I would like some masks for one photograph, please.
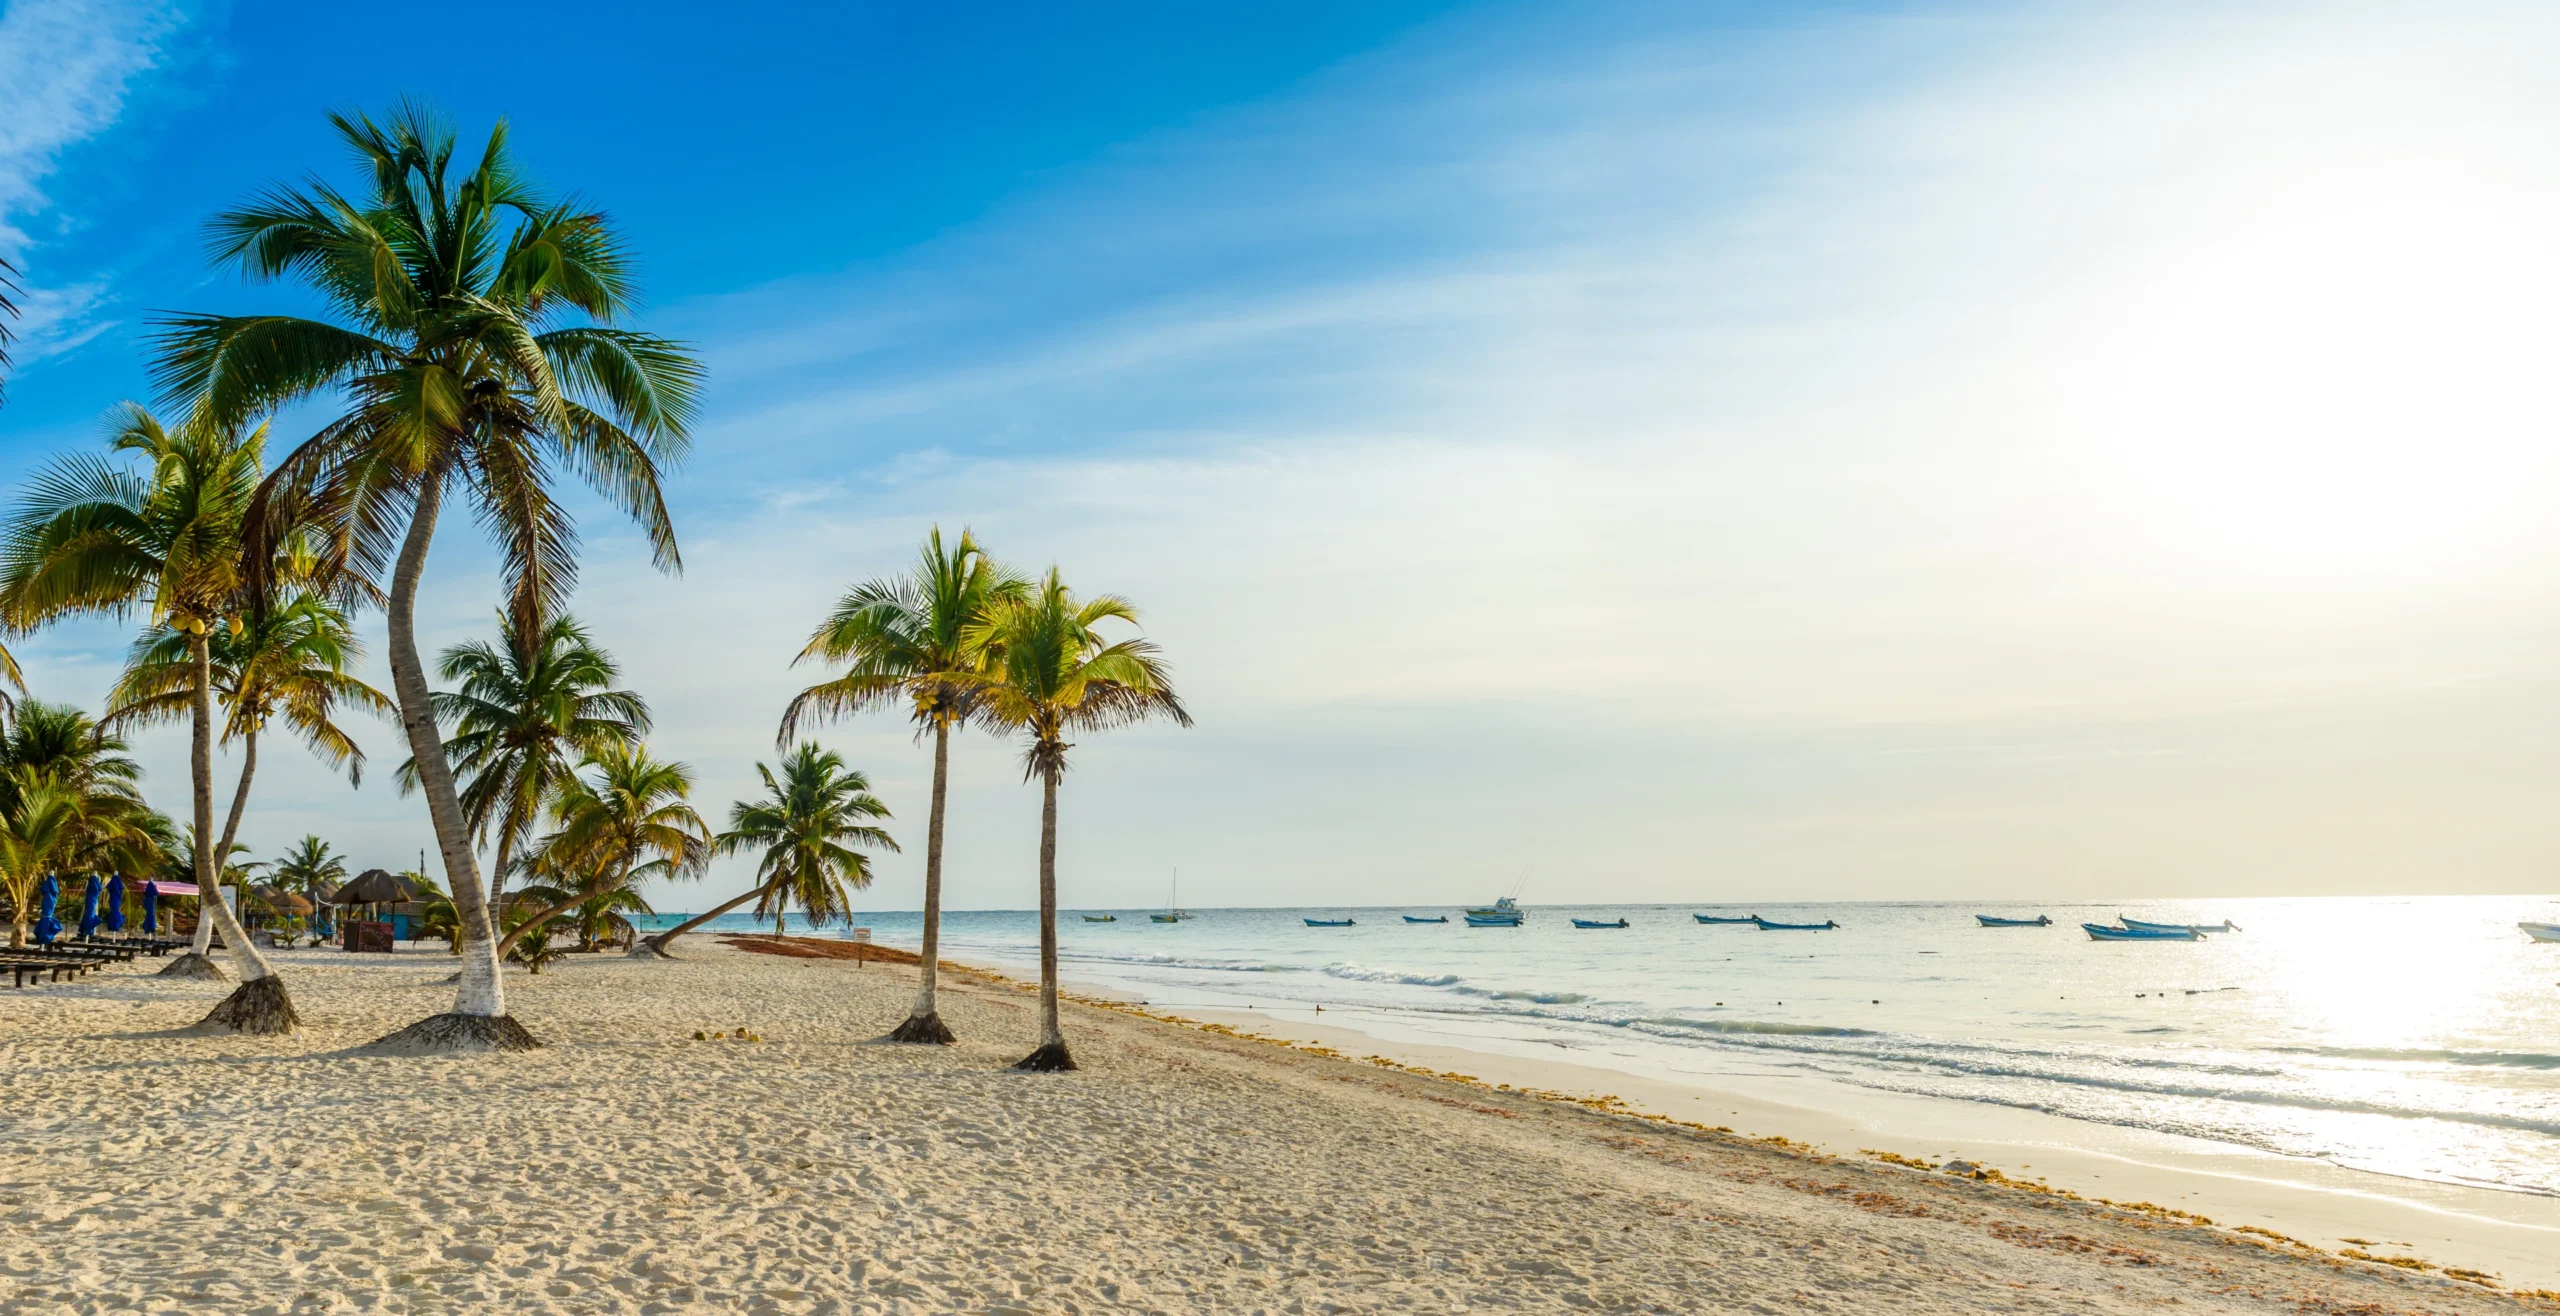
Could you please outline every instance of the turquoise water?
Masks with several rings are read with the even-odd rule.
[[[1467,928],[1450,908],[1203,910],[1182,924],[1153,924],[1142,909],[1096,925],[1069,911],[1061,928],[1066,976],[1175,1007],[1313,1006],[1378,1012],[1458,1045],[1485,1038],[1540,1041],[1602,1066],[1635,1058],[1675,1073],[1816,1075],[1874,1089],[2037,1110],[2071,1118],[2199,1137],[2383,1173],[2560,1196],[2560,945],[2530,943],[2515,922],[2560,920],[2560,898],[2417,897],[2019,906],[1941,903],[1534,907],[1521,929]],[[948,915],[946,955],[1024,971],[1036,956],[1036,918],[1009,910]],[[2244,931],[2195,943],[2093,943],[2076,926],[2122,915],[2172,922],[2236,922]],[[1694,923],[1690,911],[1843,924],[1836,932],[1785,933]],[[878,912],[860,917],[884,943],[914,945],[919,915]],[[1979,929],[1973,913],[2054,917],[2051,929]],[[1575,930],[1569,918],[1629,919],[1626,930]],[[1306,928],[1301,919],[1347,917],[1352,928]],[[1447,925],[1402,923],[1404,913],[1451,916]]]

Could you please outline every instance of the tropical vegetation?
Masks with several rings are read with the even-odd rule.
[[[865,848],[898,852],[898,845],[875,821],[890,818],[889,808],[873,795],[867,776],[848,767],[839,753],[803,742],[782,757],[780,771],[759,762],[756,769],[767,791],[761,799],[736,801],[729,812],[728,827],[714,839],[713,854],[756,856],[755,884],[746,892],[667,931],[644,939],[634,953],[662,956],[677,938],[751,900],[758,918],[773,918],[777,936],[785,932],[787,912],[796,905],[812,925],[823,925],[843,916],[850,906],[849,891],[869,887],[874,873]]]
[[[934,760],[927,828],[918,999],[889,1041],[947,1044],[955,1039],[936,1009],[950,733],[970,717],[986,684],[991,651],[976,640],[993,609],[1024,599],[1028,583],[998,565],[966,530],[947,548],[938,525],[931,532],[906,575],[865,580],[848,591],[807,642],[796,661],[820,660],[845,666],[842,674],[802,691],[785,709],[777,741],[788,744],[804,721],[904,705],[920,736],[932,735]]]

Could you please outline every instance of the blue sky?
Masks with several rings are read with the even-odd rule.
[[[650,326],[695,342],[711,367],[710,403],[674,495],[689,571],[657,578],[622,527],[595,515],[579,605],[661,711],[659,749],[700,767],[707,814],[748,789],[814,617],[850,580],[895,567],[928,524],[972,525],[1008,558],[1137,598],[1202,721],[1083,746],[1065,815],[1069,903],[1148,903],[1176,863],[1196,904],[1473,899],[1528,872],[1539,900],[2550,889],[2554,625],[2550,360],[2555,107],[2537,58],[2560,33],[2531,7],[1417,5],[1012,7],[947,16],[881,7],[620,10],[600,37],[566,8],[451,6],[425,39],[390,14],[12,2],[0,18],[0,232],[38,289],[0,440],[11,476],[90,438],[106,405],[145,389],[137,336],[154,310],[274,307],[292,294],[211,275],[199,255],[203,217],[269,180],[343,170],[322,113],[419,95],[478,132],[502,113],[538,175],[610,208],[645,261]],[[1025,904],[1034,804],[1000,745],[964,746],[952,855],[956,904]],[[314,829],[384,864],[424,843],[416,804],[288,760],[262,790],[247,835],[262,850]],[[486,629],[487,557],[456,518],[442,535],[422,620],[439,643]],[[24,642],[40,695],[95,700],[121,639],[102,625]],[[920,836],[923,760],[894,725],[830,729]],[[874,904],[913,907],[917,857],[887,861]],[[175,739],[148,748],[173,787]]]

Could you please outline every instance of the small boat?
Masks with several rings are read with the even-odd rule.
[[[1476,918],[1498,919],[1505,918],[1516,920],[1524,918],[1526,913],[1517,906],[1515,897],[1503,896],[1491,907],[1464,910],[1466,915]]]
[[[2141,929],[2126,927],[2114,927],[2084,922],[2083,927],[2093,941],[2197,941],[2203,938],[2193,928],[2184,926],[2164,926],[2153,929]]]
[[[2518,928],[2526,933],[2534,942],[2560,943],[2560,923],[2540,923],[2527,921],[2517,923]]]
[[[1625,918],[1614,921],[1600,921],[1575,918],[1571,920],[1574,927],[1585,929],[1601,929],[1624,928],[1631,926]]]
[[[1405,923],[1412,924],[1444,924],[1448,922],[1447,916],[1427,918],[1407,914],[1402,916]]]
[[[1757,916],[1726,917],[1692,913],[1696,923],[1705,924],[1738,925],[1751,925],[1760,922]]]
[[[1504,916],[1481,916],[1471,912],[1464,915],[1466,925],[1472,927],[1507,927],[1516,928],[1522,926],[1522,919],[1516,915]]]
[[[1187,915],[1178,912],[1150,914],[1151,922],[1161,924],[1173,924],[1182,921]]]
[[[2049,916],[2039,916],[2034,919],[2016,919],[1976,914],[1979,925],[1986,928],[2032,927],[2049,927],[2053,923]]]
[[[1774,922],[1754,916],[1753,922],[1761,930],[1829,930],[1836,929],[1840,926],[1834,921],[1827,920],[1820,924],[1795,924]]]
[[[1172,882],[1169,890],[1168,905],[1165,911],[1150,915],[1151,922],[1161,924],[1174,924],[1193,917],[1190,913],[1179,908],[1178,893],[1178,867],[1173,870]]]
[[[1088,923],[1109,923],[1116,922],[1116,915],[1093,915],[1087,914],[1082,916],[1084,921]]]
[[[1335,920],[1323,920],[1311,918],[1303,918],[1304,924],[1309,927],[1347,927],[1355,925],[1355,921],[1350,918]]]
[[[2200,936],[2215,933],[2241,931],[2238,927],[2227,920],[2217,925],[2159,923],[2129,918],[2119,915],[2119,923],[2125,928],[2137,931],[2170,931],[2183,930],[2192,932]]]

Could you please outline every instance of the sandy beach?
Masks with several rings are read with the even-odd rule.
[[[223,990],[125,968],[0,999],[0,1312],[1343,1311],[1978,1311],[2486,1312],[2560,1308],[2560,1297],[2534,1298],[2215,1225],[1656,1121],[1080,1005],[1067,1020],[1082,1072],[1030,1077],[1003,1068],[1033,1040],[1033,1005],[1014,984],[953,982],[943,1008],[963,1043],[939,1050],[871,1044],[905,1009],[911,977],[893,966],[753,955],[701,940],[675,965],[583,956],[511,985],[515,1012],[549,1045],[533,1056],[379,1059],[353,1048],[444,1005],[451,961],[431,951],[361,959],[323,951],[283,955],[307,1028],[280,1039],[178,1036]]]

